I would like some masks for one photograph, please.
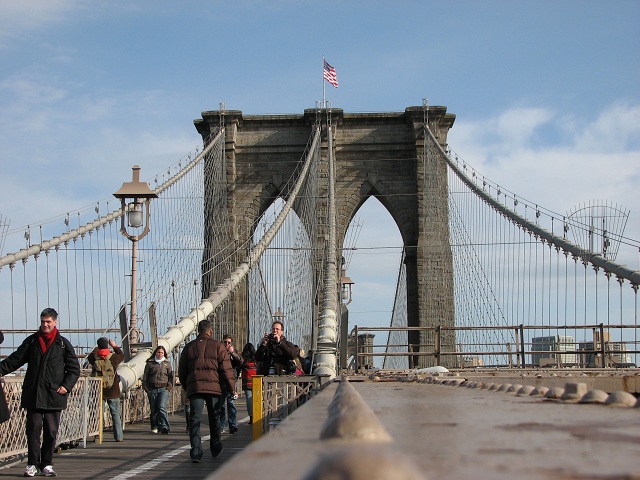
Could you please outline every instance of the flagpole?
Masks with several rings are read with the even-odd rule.
[[[324,77],[324,70],[325,58],[323,55],[323,63],[322,70],[323,74],[322,78],[323,78],[322,82],[323,86],[323,97],[322,108],[326,108],[326,93],[325,91],[326,87],[326,83]]]

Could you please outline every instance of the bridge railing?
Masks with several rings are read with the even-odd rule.
[[[97,441],[101,442],[103,431],[112,427],[111,417],[108,413],[101,417],[101,407],[100,403],[102,384],[101,378],[89,377],[85,371],[69,395],[67,409],[62,411],[60,426],[56,444],[63,449],[73,446],[86,446],[88,441]],[[0,425],[0,465],[14,458],[19,458],[27,453],[27,440],[25,434],[26,411],[20,407],[24,375],[4,376],[0,385],[4,391],[11,415],[10,419]],[[145,392],[140,387],[129,391],[124,395],[122,405],[122,419],[125,424],[144,422],[151,414]],[[179,385],[172,389],[167,408],[168,412],[172,413],[184,409]]]
[[[252,390],[253,396],[253,439],[259,438],[264,433],[274,428],[301,405],[321,391],[331,380],[330,375],[307,375],[295,376],[291,375],[279,376],[259,376],[253,376],[253,386]]]
[[[99,436],[100,430],[100,410],[98,406],[101,390],[101,379],[83,376],[79,380],[69,395],[67,409],[62,412],[58,437],[58,444],[76,444],[81,442],[85,447],[88,438]],[[2,384],[11,415],[10,419],[0,425],[0,462],[23,455],[27,452],[27,439],[25,433],[26,411],[20,407],[20,402],[22,391],[23,376],[4,376]]]
[[[383,327],[353,327],[354,370],[362,371],[373,367],[373,357],[406,357],[406,368],[415,369],[415,358],[422,356],[432,357],[436,365],[453,365],[457,368],[473,368],[485,366],[512,368],[532,368],[547,367],[570,368],[637,368],[637,361],[632,361],[640,352],[640,341],[637,334],[640,330],[640,325],[615,325],[599,323],[588,325],[546,327],[526,325],[502,326],[479,326]],[[434,343],[422,345],[412,344],[362,343],[362,334],[366,332],[407,332],[411,330],[433,332]],[[480,343],[457,342],[454,349],[447,349],[442,338],[450,331],[462,332],[466,331],[485,332],[487,340]],[[609,330],[632,330],[626,341],[609,341]],[[508,341],[502,343],[488,339],[498,337],[489,333],[503,330]],[[593,339],[579,341],[576,337],[579,331]],[[487,358],[492,360],[491,365],[486,362]]]

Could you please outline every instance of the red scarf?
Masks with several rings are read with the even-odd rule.
[[[109,348],[105,348],[107,349],[96,349],[96,352],[100,359],[104,359],[111,353]]]
[[[58,332],[57,327],[54,327],[52,331],[48,333],[44,333],[42,330],[38,329],[38,338],[39,344],[43,353],[46,353],[47,349],[51,346]]]

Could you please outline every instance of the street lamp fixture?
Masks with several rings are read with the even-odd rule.
[[[129,345],[136,345],[139,340],[139,331],[137,327],[137,242],[146,236],[150,229],[150,200],[158,196],[150,189],[148,183],[140,181],[140,167],[136,164],[132,169],[132,181],[123,183],[120,189],[112,195],[121,200],[122,215],[120,233],[132,242],[131,302],[129,333]],[[141,233],[127,231],[127,227],[137,229],[143,228]],[[128,220],[125,225],[125,216]]]
[[[278,306],[276,312],[273,313],[272,318],[272,323],[275,322],[279,322],[283,324],[284,326],[284,321],[285,315],[280,306]]]
[[[346,274],[344,258],[343,259],[343,267],[341,271],[340,288],[340,298],[341,302],[340,309],[340,321],[339,325],[340,335],[340,368],[344,370],[347,368],[348,348],[348,320],[349,314],[347,306],[352,302],[352,287],[354,283]]]
[[[342,302],[346,305],[350,304],[352,300],[352,286],[354,283],[346,274],[345,269],[342,269],[341,278],[341,296]]]

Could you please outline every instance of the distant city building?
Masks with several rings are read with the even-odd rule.
[[[534,337],[532,340],[532,356],[532,364],[535,366],[545,367],[554,366],[560,367],[573,366],[577,366],[576,344],[574,337],[565,335],[556,335],[552,336]],[[569,352],[567,353],[555,353],[557,352]]]
[[[373,353],[373,342],[375,334],[366,333],[368,334],[358,334],[358,352],[360,355],[358,355],[357,360],[358,365],[357,368],[370,369],[374,368],[374,359],[373,355],[368,355]],[[366,353],[367,355],[361,355]]]
[[[610,342],[605,340],[604,348],[605,354],[604,368],[615,367],[624,367],[633,366],[631,356],[627,351],[626,343],[622,342]],[[579,345],[580,356],[579,354],[580,361],[579,366],[582,368],[603,368],[601,347],[599,343],[589,342],[581,342]]]
[[[475,356],[473,357],[464,357],[463,360],[463,368],[468,368],[481,367],[485,364],[481,358]]]

